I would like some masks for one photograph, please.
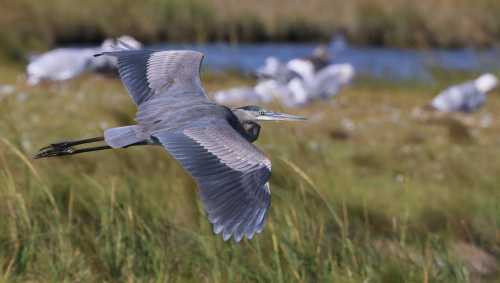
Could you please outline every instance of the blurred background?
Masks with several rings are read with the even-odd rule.
[[[500,282],[500,91],[496,87],[500,69],[500,2],[495,0],[408,0],[298,1],[290,0],[244,1],[224,0],[68,1],[0,0],[0,216],[0,281],[13,282]],[[309,117],[306,123],[265,123],[257,144],[273,161],[271,184],[273,201],[266,229],[251,240],[225,242],[212,232],[192,178],[161,148],[135,148],[36,161],[31,156],[40,148],[55,141],[100,136],[104,129],[134,123],[136,109],[116,74],[116,62],[98,61],[91,55],[112,48],[122,48],[126,48],[193,49],[205,53],[202,79],[209,96],[229,106],[256,104],[275,110]]]

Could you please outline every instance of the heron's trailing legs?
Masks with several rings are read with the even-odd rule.
[[[106,145],[104,146],[91,147],[87,148],[79,149],[74,148],[74,146],[89,143],[104,141],[104,137],[95,137],[97,138],[92,138],[73,141],[66,141],[52,144],[46,147],[40,149],[38,153],[34,157],[35,159],[49,157],[69,155],[72,155],[80,153],[99,150],[109,149],[112,148]]]
[[[84,144],[104,141],[104,137],[95,137],[97,138],[92,138],[73,141],[66,141],[52,144],[46,147],[40,149],[38,153],[34,155],[34,159],[42,158],[58,156],[72,155],[82,153],[101,150],[112,149],[112,147],[105,145],[84,148],[78,149],[73,146]],[[145,142],[139,142],[128,146],[141,145],[145,145],[149,143]]]

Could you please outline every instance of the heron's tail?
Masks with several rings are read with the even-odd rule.
[[[139,136],[140,132],[138,126],[132,125],[133,126],[128,126],[112,128],[105,130],[104,135],[104,139],[106,143],[113,148],[122,148],[145,141],[143,140],[145,139]]]

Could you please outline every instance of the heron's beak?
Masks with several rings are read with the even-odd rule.
[[[257,116],[256,120],[261,121],[301,121],[306,120],[306,118],[302,116],[300,116],[288,114],[276,112],[267,111]]]

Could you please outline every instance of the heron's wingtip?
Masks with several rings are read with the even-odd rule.
[[[105,53],[103,52],[99,53],[97,53],[92,56],[96,57],[99,57],[105,55]]]

